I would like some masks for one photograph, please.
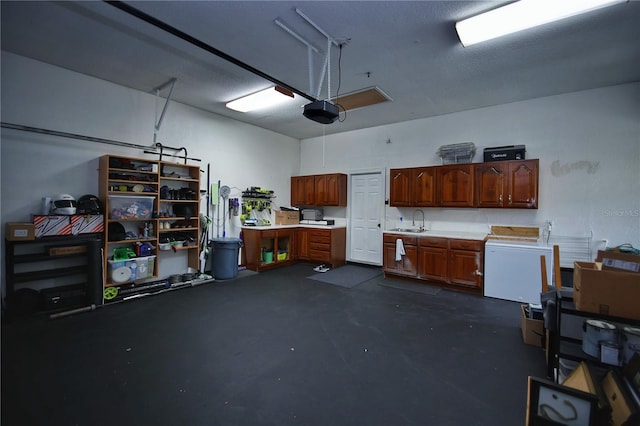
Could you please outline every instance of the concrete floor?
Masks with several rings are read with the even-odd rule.
[[[524,425],[528,375],[545,377],[544,350],[522,343],[519,304],[444,290],[433,296],[381,286],[382,275],[350,289],[308,279],[315,265],[301,264],[144,298],[61,319],[35,318],[2,324],[2,425],[381,425]]]

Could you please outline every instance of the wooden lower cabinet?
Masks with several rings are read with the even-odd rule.
[[[246,264],[247,269],[258,271],[270,269],[275,267],[293,263],[295,250],[294,231],[290,229],[281,229],[263,230],[243,229],[243,239]]]
[[[383,238],[384,244],[384,260],[383,269],[385,273],[401,276],[412,277],[421,280],[435,281],[452,288],[464,288],[476,293],[482,293],[483,285],[483,267],[484,241],[428,237],[408,237],[404,235],[385,233]],[[404,243],[406,254],[401,262],[395,262],[395,242],[397,238],[407,239],[417,241],[413,245]],[[406,251],[409,246],[411,251]]]
[[[448,239],[444,238],[438,238],[424,237],[419,239],[419,277],[425,279],[446,282],[448,281]]]
[[[338,266],[343,266],[346,262],[346,228],[324,229],[319,229],[311,228],[306,230],[307,236],[307,243],[308,259],[301,259],[325,264],[334,268]]]
[[[384,256],[383,263],[385,272],[403,276],[416,277],[418,272],[418,260],[417,241],[416,237],[409,237],[404,235],[390,234],[384,234],[383,239],[383,246]],[[405,255],[400,257],[402,259],[396,262],[397,240],[402,239]]]
[[[248,270],[259,271],[267,270],[276,267],[291,264],[299,260],[322,263],[335,267],[346,264],[346,228],[319,229],[311,228],[263,229],[253,229],[243,228],[243,235],[245,263]]]

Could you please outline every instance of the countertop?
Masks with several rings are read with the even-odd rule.
[[[323,229],[335,229],[346,228],[346,225],[342,224],[328,225],[323,225],[301,224],[293,224],[291,225],[278,225],[256,226],[241,226],[241,229],[246,230],[266,230],[289,229],[300,228]]]
[[[424,237],[432,237],[453,238],[458,239],[477,240],[484,241],[488,234],[487,233],[464,231],[435,230],[427,230],[423,232],[418,233],[412,232],[405,232],[386,230],[382,233],[405,235],[409,236]]]

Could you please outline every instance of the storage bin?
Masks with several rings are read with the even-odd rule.
[[[212,272],[215,279],[228,279],[235,278],[239,272],[238,263],[239,250],[242,245],[242,240],[238,238],[215,238],[210,241],[212,260]]]
[[[109,219],[125,220],[146,219],[152,218],[154,200],[154,196],[137,196],[109,195]]]
[[[150,256],[139,257],[126,260],[116,261],[108,260],[108,277],[110,281],[117,284],[154,277],[155,255]]]
[[[287,259],[287,251],[278,251],[277,258],[278,261],[283,261]]]

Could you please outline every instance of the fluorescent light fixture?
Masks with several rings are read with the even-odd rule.
[[[629,0],[521,0],[456,23],[456,29],[461,42],[466,47],[480,42],[548,23],[615,4],[625,2]]]
[[[273,86],[266,89],[226,103],[226,107],[240,112],[247,112],[270,107],[288,102],[294,100],[294,93],[279,86]]]

